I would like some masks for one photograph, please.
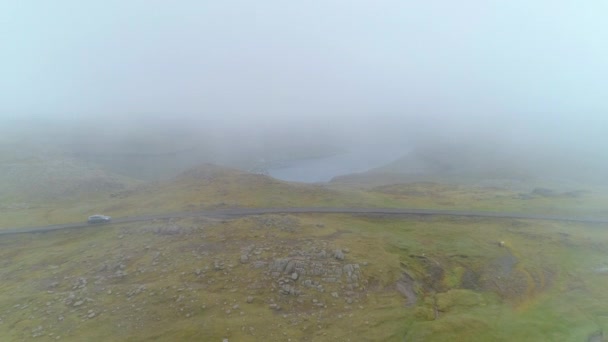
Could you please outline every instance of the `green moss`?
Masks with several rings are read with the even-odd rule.
[[[93,340],[113,336],[113,340],[220,340],[224,338],[240,341],[277,340],[325,340],[494,341],[584,340],[591,332],[608,328],[608,295],[605,290],[606,275],[595,270],[607,267],[608,233],[601,225],[506,219],[430,217],[391,218],[304,214],[285,217],[280,215],[224,221],[196,219],[177,220],[173,223],[185,228],[184,234],[164,235],[156,232],[167,222],[151,222],[5,237],[0,241],[0,319],[0,335],[12,340],[28,339],[39,325],[65,340]],[[94,197],[84,200],[68,199],[3,215],[6,226],[46,224],[50,222],[79,221],[93,210],[116,216],[198,209],[220,205],[283,206],[293,205],[445,207],[532,211],[568,207],[571,199],[516,200],[503,192],[492,197],[490,190],[415,185],[420,194],[390,191],[335,190],[316,186],[296,186],[259,177],[229,173],[215,183],[186,180],[144,187],[122,198]],[[331,283],[324,292],[308,292],[296,298],[279,296],[266,268],[257,269],[239,262],[242,249],[251,245],[268,247],[257,254],[264,260],[289,256],[289,251],[314,246],[327,249],[349,248],[344,262],[360,264],[363,276],[355,301],[349,304],[344,297],[333,298]],[[64,303],[75,285],[80,276],[89,280],[84,296],[95,300],[77,308]],[[419,300],[414,306],[406,307],[406,298],[396,290],[396,284],[406,273],[414,279],[413,289]],[[212,270],[215,259],[233,265],[231,272]],[[568,212],[589,213],[601,206],[596,203],[588,208],[571,206]],[[283,307],[279,312],[270,308],[271,299]],[[142,285],[147,289],[138,295],[127,295]],[[123,263],[127,277],[115,276]],[[327,304],[321,308],[312,304],[312,298]],[[90,309],[99,315],[91,319],[86,316]],[[245,303],[246,296],[255,296],[254,303]],[[194,271],[207,268],[202,277]],[[264,219],[280,223],[263,225]],[[293,230],[284,222],[295,222]]]
[[[437,294],[436,297],[436,308],[441,312],[464,310],[484,304],[483,297],[481,294],[470,290],[460,289],[451,289],[446,292]]]

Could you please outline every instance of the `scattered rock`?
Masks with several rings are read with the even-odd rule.
[[[293,273],[294,269],[295,270],[297,262],[293,259],[291,259],[291,261],[290,259],[285,267],[284,272],[284,273],[288,274]]]
[[[214,270],[219,271],[224,269],[224,263],[222,261],[216,260],[214,262]]]
[[[269,263],[262,261],[256,261],[252,263],[253,267],[257,269],[261,268],[266,267],[266,265]]]
[[[270,270],[276,272],[280,272],[282,273],[285,269],[289,261],[289,259],[276,259],[270,266]]]
[[[119,271],[116,271],[114,275],[116,275],[114,276],[118,278],[122,278],[124,277],[128,274],[127,272],[122,270],[117,270]]]
[[[79,277],[75,282],[72,287],[73,290],[82,289],[86,287],[87,285],[87,279],[82,277]]]
[[[343,251],[340,249],[338,249],[333,252],[333,254],[334,258],[338,260],[344,260],[344,256],[345,258]]]
[[[287,284],[281,285],[279,292],[284,295],[299,295],[300,293],[300,291],[294,286]]]
[[[288,216],[267,215],[255,218],[258,223],[258,226],[266,228],[278,228],[284,231],[292,232],[299,228],[299,222],[296,218]]]
[[[66,305],[70,305],[76,300],[76,296],[74,292],[70,292],[66,298],[65,297],[64,302]]]
[[[35,327],[37,328],[32,329],[32,337],[34,338],[39,337],[43,335],[44,335],[43,327],[41,326]]]
[[[146,286],[144,285],[143,285],[138,286],[138,287],[127,292],[127,297],[129,297],[129,298],[137,295],[146,290]]]
[[[406,304],[408,306],[412,306],[416,304],[417,300],[417,296],[414,290],[415,286],[415,280],[407,273],[403,271],[402,277],[397,281],[396,286],[396,290],[407,299]]]
[[[175,224],[169,224],[171,225],[160,227],[158,227],[155,232],[158,235],[178,235],[184,233],[183,229],[179,226]]]

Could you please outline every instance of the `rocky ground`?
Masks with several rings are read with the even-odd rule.
[[[0,241],[0,333],[7,341],[42,340],[105,340],[306,341],[338,341],[415,340],[441,340],[444,332],[470,336],[466,329],[486,333],[470,340],[507,340],[492,332],[493,317],[507,317],[558,289],[562,299],[593,287],[574,274],[556,284],[556,278],[566,271],[547,257],[556,258],[556,248],[571,248],[579,254],[585,240],[552,231],[557,228],[522,222],[507,223],[489,219],[391,219],[337,215],[263,215],[233,220],[188,219],[110,226],[94,226],[83,230],[6,236]],[[605,252],[599,245],[590,251]],[[594,332],[599,327],[591,325],[587,329]],[[565,334],[556,340],[568,340]],[[494,237],[507,237],[505,242]]]
[[[324,330],[334,321],[341,320],[347,325],[369,323],[363,315],[368,304],[368,279],[365,274],[368,262],[352,255],[348,246],[340,244],[335,238],[323,239],[302,237],[301,230],[326,230],[323,223],[301,223],[299,218],[287,216],[265,216],[230,222],[198,220],[168,222],[159,221],[139,226],[126,226],[105,232],[90,232],[94,236],[85,237],[86,232],[39,235],[20,241],[21,249],[12,244],[13,252],[3,247],[2,283],[18,296],[2,297],[1,328],[13,340],[26,340],[30,338],[75,340],[86,336],[101,337],[103,331],[127,338],[161,336],[184,322],[221,321],[226,330],[222,335],[242,340],[244,334],[252,340],[293,336],[294,340],[327,334]],[[52,245],[50,250],[20,261],[29,248],[36,248],[40,238],[55,240],[54,246],[69,243],[71,250],[62,256]],[[199,332],[203,336],[219,334],[215,330]],[[86,240],[75,244],[68,241],[82,238]],[[151,328],[159,324],[167,326],[163,328]]]

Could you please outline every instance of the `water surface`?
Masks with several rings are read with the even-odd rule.
[[[269,175],[275,178],[288,181],[311,183],[328,182],[333,178],[337,176],[363,172],[385,165],[398,159],[406,153],[403,149],[362,149],[322,158],[308,159],[285,162],[278,166],[272,167],[267,170]]]

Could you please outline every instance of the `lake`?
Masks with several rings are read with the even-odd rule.
[[[362,149],[358,150],[322,158],[297,160],[293,161],[283,162],[280,166],[267,169],[269,175],[280,180],[309,183],[329,182],[333,178],[337,176],[364,172],[374,168],[380,167],[392,162],[404,156],[404,149]]]

